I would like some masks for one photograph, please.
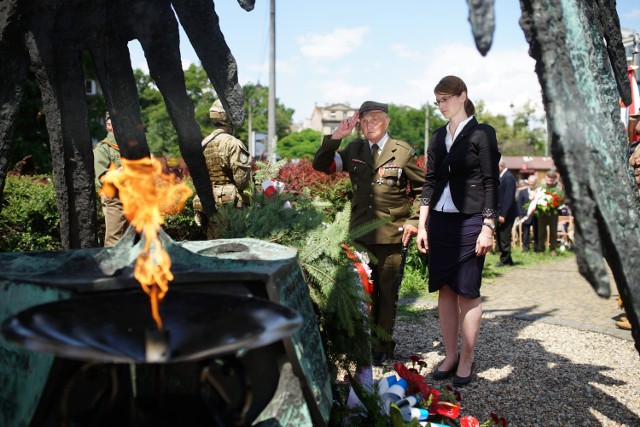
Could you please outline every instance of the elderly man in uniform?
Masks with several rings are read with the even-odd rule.
[[[325,136],[313,160],[314,169],[330,174],[344,170],[349,173],[353,191],[351,207],[350,230],[385,217],[391,221],[357,239],[378,262],[370,263],[374,288],[372,299],[372,317],[374,324],[385,332],[377,337],[373,350],[373,363],[379,365],[392,358],[395,344],[392,338],[396,312],[396,300],[400,285],[397,281],[401,266],[401,245],[408,245],[412,237],[416,235],[419,210],[419,199],[424,181],[425,171],[417,164],[418,156],[414,148],[407,143],[391,137],[387,132],[390,121],[387,104],[366,100],[356,114],[342,121],[331,136]],[[357,125],[364,135],[352,141],[343,149],[339,149],[342,139],[350,135]]]
[[[214,198],[217,206],[228,205],[239,208],[247,204],[242,192],[249,187],[251,176],[250,154],[242,141],[232,135],[233,127],[220,101],[216,100],[210,108],[210,117],[214,123],[215,130],[202,141],[203,153],[205,157],[208,171],[212,185]],[[207,217],[203,210],[199,197],[195,196],[193,203],[196,214],[196,222],[206,230],[207,239],[214,239],[216,235],[215,225],[212,220]]]
[[[102,187],[101,177],[113,167],[118,169],[121,168],[121,160],[119,148],[114,136],[112,124],[108,111],[105,116],[105,126],[108,132],[106,137],[95,145],[93,149],[95,178],[97,187],[100,191]],[[128,224],[123,213],[122,203],[116,194],[113,198],[109,198],[101,193],[101,203],[105,219],[105,233],[104,246],[114,246],[122,236],[127,228]]]

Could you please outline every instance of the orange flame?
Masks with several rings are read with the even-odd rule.
[[[103,180],[102,194],[108,197],[114,197],[117,191],[122,202],[124,215],[137,232],[144,235],[144,249],[139,253],[134,269],[134,276],[150,298],[152,315],[157,325],[158,329],[162,329],[162,320],[159,313],[159,303],[168,291],[168,284],[174,277],[170,270],[172,262],[169,255],[163,248],[157,233],[164,222],[163,216],[181,211],[193,191],[184,183],[176,183],[174,174],[163,174],[160,162],[147,157],[137,160],[121,159],[123,167],[117,170],[113,169],[106,173]]]

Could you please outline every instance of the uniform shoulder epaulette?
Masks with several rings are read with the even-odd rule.
[[[118,151],[119,151],[119,149],[118,145],[111,142],[107,139],[102,139],[104,140],[99,141],[99,143],[103,143]]]

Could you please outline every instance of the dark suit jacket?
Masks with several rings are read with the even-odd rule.
[[[482,213],[484,217],[497,217],[498,199],[499,171],[498,165],[500,154],[494,128],[486,124],[479,124],[474,116],[465,126],[455,139],[448,154],[445,147],[446,126],[440,128],[433,133],[427,152],[427,169],[421,204],[434,208],[448,181],[454,205],[462,213],[469,214]]]
[[[499,216],[505,217],[505,223],[512,223],[518,215],[518,209],[515,198],[516,194],[516,180],[513,174],[508,170],[506,170],[500,179],[499,190],[499,199],[498,206]]]
[[[418,156],[414,148],[406,142],[389,137],[378,157],[377,162],[374,164],[368,141],[358,138],[348,143],[344,149],[338,150],[341,140],[334,140],[325,135],[321,146],[316,153],[313,162],[314,169],[330,174],[335,172],[335,157],[336,153],[340,156],[343,166],[343,171],[349,173],[353,192],[351,203],[350,230],[378,219],[393,217],[393,221],[386,223],[356,240],[365,244],[393,244],[401,242],[403,232],[401,228],[406,224],[418,227],[419,207],[419,198],[424,180],[424,169],[417,165]],[[410,196],[413,200],[413,207],[410,201]]]
[[[523,224],[527,225],[531,224],[535,215],[531,215],[531,216],[527,218],[525,217],[527,216],[528,206],[531,202],[529,194],[529,188],[525,187],[517,193],[516,200],[516,204],[518,208],[518,216],[522,218],[526,218],[523,222]]]

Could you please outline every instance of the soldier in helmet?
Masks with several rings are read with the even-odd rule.
[[[242,141],[232,135],[233,127],[220,101],[216,100],[210,108],[210,117],[214,123],[216,129],[202,141],[203,152],[211,182],[216,206],[230,205],[239,209],[247,203],[243,197],[243,192],[250,184],[251,175],[250,154]],[[208,240],[216,238],[214,224],[209,220],[203,210],[199,197],[195,196],[193,203],[196,214],[196,222],[206,230]]]

